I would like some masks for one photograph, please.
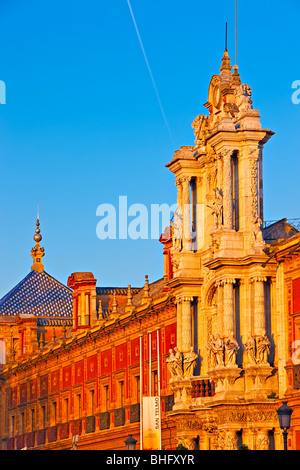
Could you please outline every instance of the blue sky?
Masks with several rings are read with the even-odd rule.
[[[103,203],[117,204],[119,195],[127,195],[129,204],[174,203],[176,199],[174,177],[165,166],[179,146],[193,144],[192,120],[199,114],[207,112],[204,107],[211,75],[218,73],[224,48],[225,21],[229,29],[228,50],[234,64],[234,0],[209,2],[190,0],[131,0],[131,4],[158,91],[174,140],[170,138],[141,49],[126,0],[87,0],[83,2],[75,0],[0,0],[0,79],[6,83],[6,105],[0,105],[0,214],[1,220],[0,297],[4,294],[29,272],[32,262],[30,255],[35,227],[36,207],[39,202],[41,228],[46,255],[44,259],[45,270],[65,284],[70,273],[77,271],[93,271],[99,286],[142,285],[146,273],[151,283],[163,275],[162,245],[156,240],[99,240],[96,236],[96,208]],[[260,110],[262,125],[277,133],[265,147],[264,171],[265,220],[300,217],[298,198],[299,176],[299,128],[300,106],[291,103],[292,82],[300,79],[299,21],[300,5],[298,0],[248,2],[239,0],[238,61],[241,79],[252,87],[254,107]]]

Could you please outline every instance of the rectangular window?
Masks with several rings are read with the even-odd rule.
[[[104,387],[104,401],[105,399],[104,403],[105,411],[108,411],[109,409],[109,386],[107,385],[105,386]]]
[[[69,401],[67,397],[64,401],[64,421],[67,422],[69,421]]]
[[[52,421],[53,425],[55,425],[57,420],[57,404],[58,403],[54,402],[52,404]]]
[[[152,392],[153,396],[158,396],[158,374],[157,370],[156,370],[152,372]]]
[[[11,426],[10,431],[11,433],[11,437],[14,437],[15,433],[15,416],[13,416],[15,415],[11,416],[11,422],[10,420]]]
[[[75,411],[76,418],[80,418],[82,413],[82,408],[81,410],[82,405],[81,394],[77,394],[76,396]]]
[[[89,410],[91,415],[95,414],[94,413],[94,409],[95,405],[94,400],[94,390],[91,390],[89,394]]]
[[[21,414],[21,434],[23,434],[24,436],[25,432],[25,415],[23,411]]]
[[[35,429],[35,411],[33,408],[31,411],[31,431],[33,432]]]
[[[140,400],[140,376],[136,376],[135,378],[136,386],[136,395],[137,401],[139,404]]]
[[[45,429],[46,427],[46,408],[44,404],[42,407],[42,429]]]
[[[120,381],[119,384],[119,391],[120,403],[120,407],[124,407],[124,381]]]

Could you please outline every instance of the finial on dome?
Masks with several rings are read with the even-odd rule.
[[[31,256],[33,259],[33,264],[31,270],[34,270],[40,272],[44,271],[44,267],[42,263],[42,257],[43,257],[45,253],[44,251],[44,247],[40,247],[40,243],[42,239],[42,235],[40,233],[39,210],[39,206],[38,204],[37,211],[37,216],[35,234],[33,238],[36,243],[36,245],[32,248],[31,252]]]

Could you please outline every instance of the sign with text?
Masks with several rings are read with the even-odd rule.
[[[160,397],[156,396],[152,397],[143,397],[143,450],[160,450],[160,444],[161,422],[161,416]]]

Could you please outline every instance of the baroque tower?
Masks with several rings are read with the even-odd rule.
[[[219,74],[212,77],[208,91],[208,100],[204,105],[209,113],[197,115],[192,124],[195,136],[195,145],[181,147],[166,166],[174,173],[177,190],[177,209],[171,225],[172,241],[171,255],[173,275],[168,284],[176,299],[177,317],[177,347],[183,363],[182,374],[178,374],[170,381],[176,396],[174,410],[189,407],[191,386],[185,375],[185,364],[191,360],[191,351],[198,358],[194,362],[194,375],[209,378],[214,381],[216,389],[215,399],[220,400],[242,395],[247,398],[260,398],[269,389],[277,388],[276,382],[272,376],[275,348],[271,314],[271,298],[274,294],[275,264],[263,265],[267,258],[263,233],[263,148],[274,133],[268,129],[262,129],[259,111],[253,108],[251,86],[242,83],[237,66],[231,66],[227,50],[225,50]]]

